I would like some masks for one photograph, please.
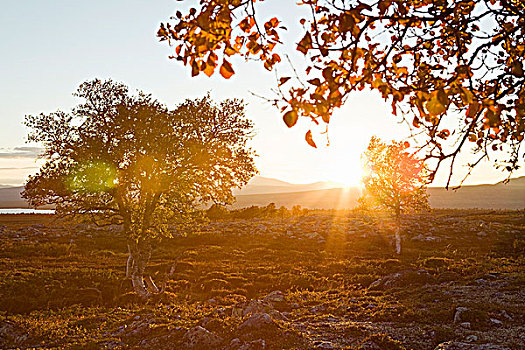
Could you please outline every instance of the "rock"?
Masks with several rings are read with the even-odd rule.
[[[469,335],[465,338],[467,342],[475,342],[479,339],[478,338],[476,335],[470,334],[472,335]]]
[[[264,299],[265,302],[282,302],[284,299],[284,295],[281,291],[277,290],[268,294]]]
[[[4,349],[13,348],[27,348],[27,344],[34,342],[30,334],[26,332],[23,328],[8,320],[4,320],[0,322],[0,348]]]
[[[261,330],[266,330],[273,331],[278,329],[279,327],[275,322],[268,314],[264,313],[258,313],[254,314],[248,318],[241,324],[239,325],[238,330],[244,332],[249,332]]]
[[[469,329],[471,328],[471,323],[469,322],[464,322],[460,323],[460,325],[462,328]]]
[[[426,270],[422,269],[417,271],[411,270],[407,270],[396,273],[391,274],[381,278],[371,283],[368,289],[374,290],[375,289],[380,290],[384,290],[392,288],[401,287],[405,287],[411,285],[422,285],[426,284],[430,282],[432,278]]]
[[[480,231],[475,234],[479,237],[486,237],[488,234],[484,231]]]
[[[272,303],[261,300],[252,300],[248,301],[239,303],[232,307],[232,317],[241,317],[257,313],[268,313],[274,309]]]
[[[326,305],[320,304],[322,305],[317,305],[310,308],[310,312],[317,315],[317,314],[324,313],[326,310]]]
[[[311,239],[319,239],[321,236],[316,232],[312,232],[307,234],[306,233],[305,237]]]
[[[465,307],[457,307],[454,314],[454,323],[461,323],[462,321],[462,315],[469,310]]]
[[[184,334],[183,339],[183,344],[188,348],[202,349],[215,348],[224,340],[215,334],[200,326],[197,326],[190,329]]]
[[[510,350],[509,348],[504,346],[487,343],[488,344],[474,344],[452,341],[448,341],[438,345],[434,350]]]
[[[457,307],[454,314],[454,323],[462,325],[463,328],[465,323],[469,323],[472,329],[481,330],[479,329],[484,329],[490,325],[490,321],[487,312],[483,310],[475,309],[469,309],[465,307]]]
[[[412,241],[427,242],[440,242],[442,238],[438,237],[430,236],[426,236],[422,234],[420,234],[411,238]]]
[[[494,318],[490,318],[490,320],[491,324],[495,326],[499,326],[503,325],[503,322],[499,320]]]
[[[236,338],[232,340],[227,348],[229,350],[262,350],[266,349],[266,345],[265,340],[261,339],[256,340],[252,341],[246,342],[241,341],[239,338]]]
[[[272,319],[279,320],[287,321],[288,319],[288,317],[282,313],[277,310],[271,310],[268,314]]]
[[[317,349],[336,349],[333,343],[332,343],[328,341],[319,341],[314,343],[314,348]]]
[[[110,333],[112,336],[121,337],[140,337],[138,338],[145,337],[150,331],[150,327],[157,322],[155,319],[140,319],[140,316],[135,316],[134,320],[131,324],[127,325],[123,325],[114,332]]]
[[[512,317],[504,310],[501,310],[500,313],[501,316],[510,321],[511,319],[512,321]]]
[[[124,229],[123,225],[110,225],[106,227],[106,230],[110,232],[120,233],[124,231]]]
[[[109,349],[107,350],[114,349],[121,349],[126,347],[126,344],[118,340],[107,340],[109,341],[104,341],[100,342],[97,344],[100,349]]]

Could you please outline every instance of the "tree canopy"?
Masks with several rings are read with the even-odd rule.
[[[233,201],[232,188],[243,186],[256,172],[253,160],[254,153],[246,144],[252,133],[252,122],[245,118],[243,102],[239,100],[226,100],[216,105],[209,97],[193,100],[187,100],[172,111],[151,96],[141,92],[136,95],[131,95],[125,85],[111,81],[92,80],[81,84],[76,95],[84,100],[70,112],[57,112],[26,117],[26,124],[31,130],[28,140],[43,143],[46,162],[37,174],[29,178],[22,195],[33,205],[54,204],[58,214],[90,216],[97,224],[122,224],[128,241],[131,275],[135,288],[140,295],[147,296],[148,292],[144,286],[143,275],[155,239],[172,236],[168,225],[187,224],[199,203],[210,202],[225,204]]]
[[[372,137],[366,150],[363,155],[365,170],[363,195],[358,200],[364,209],[369,209],[389,212],[394,215],[396,222],[395,241],[397,254],[401,254],[401,216],[405,214],[426,211],[430,209],[426,188],[428,172],[423,159],[419,159],[415,154],[409,151],[407,142],[397,142],[385,143],[376,137]]]
[[[418,158],[408,150],[408,145],[403,142],[397,142],[385,143],[376,137],[372,137],[366,150],[363,155],[364,166],[366,175],[363,179],[364,190],[360,202],[370,208],[390,211],[397,217],[408,212],[416,212],[428,209],[428,197],[426,193],[427,173],[423,160]]]
[[[414,134],[424,135],[420,144],[434,173],[445,160],[450,163],[449,185],[457,155],[470,143],[476,155],[472,167],[490,155],[496,156],[497,164],[510,172],[518,168],[522,160],[520,149],[525,133],[525,2],[517,0],[419,0],[415,1],[393,0],[352,1],[340,0],[301,0],[295,5],[308,9],[309,16],[298,18],[295,24],[302,32],[301,39],[293,43],[282,41],[283,33],[291,23],[283,23],[279,17],[262,18],[259,9],[271,1],[229,0],[201,0],[199,5],[185,13],[177,11],[171,23],[161,24],[158,34],[161,40],[168,40],[175,49],[173,57],[190,67],[193,76],[203,73],[211,77],[217,69],[226,80],[235,74],[231,57],[238,56],[258,60],[269,70],[282,63],[282,56],[294,49],[305,55],[307,67],[304,71],[295,70],[295,75],[277,77],[278,93],[273,102],[281,109],[286,126],[293,127],[301,116],[315,123],[329,123],[333,110],[342,106],[349,94],[365,89],[377,90],[391,105],[393,114],[402,116],[414,130]],[[304,138],[315,148],[312,132],[308,131]]]

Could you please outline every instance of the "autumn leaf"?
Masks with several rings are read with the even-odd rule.
[[[196,76],[200,73],[200,69],[198,63],[195,61],[194,60],[191,64],[192,68],[192,77]]]
[[[300,42],[298,43],[297,50],[301,52],[306,55],[307,51],[312,48],[312,40],[311,36],[309,32],[306,32],[306,33]]]
[[[313,140],[311,130],[310,130],[306,133],[305,138],[306,142],[312,147],[314,148],[318,148]]]
[[[524,72],[522,64],[520,61],[514,61],[511,67],[511,73],[516,76],[518,77],[522,77],[524,76]]]
[[[436,116],[441,114],[445,112],[447,108],[442,103],[436,94],[426,103],[426,108],[430,115],[432,116]]]
[[[477,113],[480,111],[481,107],[481,106],[478,102],[474,102],[470,104],[468,109],[467,110],[467,114],[466,112],[467,117],[472,118],[476,117]]]
[[[321,82],[319,78],[315,78],[315,79],[308,80],[308,84],[309,83],[316,86],[320,86],[321,84]]]
[[[290,128],[294,126],[297,122],[298,118],[298,115],[296,111],[295,110],[291,110],[284,114],[283,119],[286,125]]]
[[[213,75],[215,68],[215,66],[208,63],[209,64],[204,63],[204,69],[202,71],[209,77],[211,77]]]
[[[284,84],[289,80],[292,78],[288,77],[281,77],[279,80],[279,86],[283,85]]]
[[[224,60],[223,63],[220,68],[220,73],[225,79],[229,79],[235,73],[231,65],[228,61]]]

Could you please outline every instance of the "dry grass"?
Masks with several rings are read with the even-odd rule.
[[[28,335],[9,338],[0,330],[0,345],[21,347],[38,344],[61,347],[96,348],[119,341],[121,346],[152,345],[143,341],[168,334],[182,334],[185,329],[206,321],[206,328],[223,337],[225,344],[239,335],[237,328],[243,319],[231,316],[231,307],[240,302],[261,298],[275,290],[283,291],[286,299],[275,307],[286,319],[277,320],[281,331],[262,334],[268,348],[309,348],[320,341],[329,341],[337,348],[364,348],[372,342],[384,349],[433,349],[437,343],[476,334],[480,341],[501,339],[508,346],[517,348],[525,319],[522,291],[525,283],[524,262],[524,215],[523,211],[493,212],[440,210],[428,216],[412,218],[405,223],[405,238],[402,256],[394,256],[390,241],[391,229],[387,223],[352,212],[312,212],[306,216],[277,219],[260,219],[213,222],[190,235],[162,242],[154,254],[148,270],[159,279],[175,257],[181,255],[176,272],[168,283],[167,294],[144,305],[137,302],[124,275],[126,256],[125,240],[119,234],[64,222],[54,222],[51,217],[31,215],[0,215],[0,225],[6,226],[0,236],[0,311],[10,326],[7,333]],[[145,332],[119,337],[117,330],[137,319],[156,319]],[[383,288],[368,288],[376,279],[403,271],[403,282]],[[456,306],[468,307],[464,322],[471,322],[471,329],[461,329],[453,321]],[[493,327],[490,318],[504,321],[505,331]],[[419,235],[434,238],[430,240],[410,239]],[[502,310],[511,318],[502,317]]]

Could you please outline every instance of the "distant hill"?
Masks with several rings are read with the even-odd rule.
[[[339,188],[344,186],[339,183],[328,181],[324,181],[307,184],[294,184],[279,180],[260,176],[256,176],[251,179],[245,187],[240,190],[235,190],[233,194],[237,195],[265,194],[272,193],[281,193],[296,192],[317,190]]]
[[[326,182],[320,182],[309,184],[293,184],[270,178],[256,177],[244,188],[236,193],[236,202],[231,208],[240,208],[254,205],[263,206],[274,203],[278,206],[284,206],[290,208],[295,205],[300,205],[305,208],[336,209],[354,208],[361,191],[358,187],[346,188],[329,188],[341,185],[336,183]],[[505,184],[501,182],[493,185],[483,185],[465,186],[455,191],[438,188],[428,188],[430,205],[434,208],[452,208],[465,209],[469,208],[490,209],[525,209],[525,177],[513,178],[509,183]],[[10,187],[8,188],[0,188],[0,208],[27,208],[28,204],[19,196],[24,187]]]
[[[430,205],[434,208],[458,208],[465,209],[469,208],[492,209],[525,209],[525,176],[516,178],[507,183],[500,182],[492,185],[482,185],[464,186],[455,191],[442,188],[428,188]]]
[[[428,188],[430,206],[434,208],[448,208],[465,209],[469,208],[490,209],[525,209],[525,177],[513,178],[508,184],[502,182],[491,185],[481,185],[465,186],[455,191],[442,188]],[[231,207],[240,208],[253,205],[264,206],[272,202],[279,206],[291,207],[298,204],[305,208],[334,209],[344,209],[356,207],[360,191],[358,187],[352,188],[337,188],[306,191],[296,191],[285,193],[275,193],[236,195],[237,202]]]
[[[20,194],[23,189],[21,185],[20,187],[10,187],[0,188],[0,208],[25,208],[29,207],[27,202],[23,199],[22,199]]]
[[[357,199],[362,191],[356,187],[352,188],[335,188],[307,191],[280,193],[253,194],[249,195],[240,195],[236,196],[236,203],[232,204],[232,208],[240,208],[254,205],[261,206],[265,206],[271,203],[275,203],[277,207],[284,206],[290,208],[295,205],[299,205],[304,208],[332,209],[333,208],[354,208],[357,204]]]

